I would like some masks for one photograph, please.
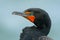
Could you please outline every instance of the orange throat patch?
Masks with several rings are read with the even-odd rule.
[[[26,18],[32,22],[34,22],[35,18],[35,16],[27,16]]]

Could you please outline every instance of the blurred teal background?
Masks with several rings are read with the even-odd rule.
[[[11,14],[13,11],[17,11],[22,12],[26,9],[31,8],[39,8],[43,9],[48,12],[50,17],[52,21],[52,25],[51,30],[48,36],[54,39],[55,40],[59,40],[60,38],[60,0],[0,0],[0,40],[19,40],[20,33],[23,31],[21,30],[27,26],[31,26],[34,25],[34,24],[30,22],[26,19],[20,16],[13,15]]]

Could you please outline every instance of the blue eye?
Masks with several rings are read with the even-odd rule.
[[[30,15],[33,15],[33,12],[31,12]]]

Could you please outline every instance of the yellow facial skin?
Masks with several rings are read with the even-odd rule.
[[[32,12],[25,12],[25,14],[30,14]]]
[[[30,12],[26,12],[24,13],[28,16],[24,17],[26,18],[32,22],[34,22],[35,18],[35,16],[31,15],[33,16],[29,15],[32,13]]]

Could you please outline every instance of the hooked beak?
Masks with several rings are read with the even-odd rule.
[[[23,13],[14,11],[13,13],[12,11],[12,15],[17,15],[25,17],[28,16]]]
[[[27,19],[31,21],[32,22],[34,22],[35,16],[30,16],[23,13],[14,11],[15,12],[12,12],[13,15],[17,15],[22,16]]]

